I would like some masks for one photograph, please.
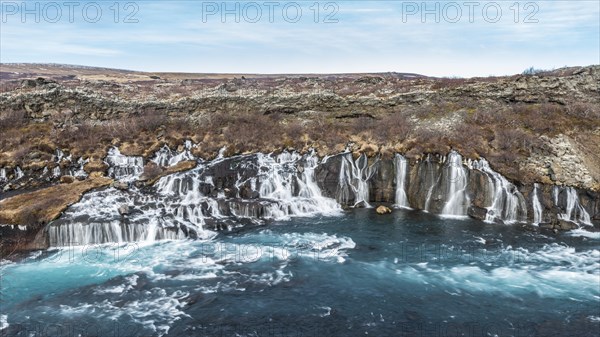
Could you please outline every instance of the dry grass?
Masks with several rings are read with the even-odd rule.
[[[68,184],[61,184],[29,193],[25,193],[0,201],[0,223],[7,224],[32,225],[42,223],[47,223],[55,219],[70,205],[78,201],[84,193],[95,188],[109,185],[113,179],[102,177],[93,177],[83,181],[78,181]]]

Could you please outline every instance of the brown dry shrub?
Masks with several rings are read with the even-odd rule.
[[[2,111],[0,114],[0,130],[6,130],[12,128],[17,128],[25,124],[26,120],[26,115],[25,111],[21,110],[10,110],[6,111]]]
[[[575,117],[595,119],[596,120],[600,120],[600,102],[594,103],[575,102],[568,105],[566,109],[566,113],[570,115]]]
[[[455,88],[465,85],[467,83],[468,79],[462,78],[438,78],[440,79],[435,79],[434,82],[431,87],[432,90],[448,89]]]

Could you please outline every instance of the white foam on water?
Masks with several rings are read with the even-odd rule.
[[[319,261],[343,263],[347,256],[347,251],[355,248],[356,244],[351,238],[345,237],[339,237],[335,234],[331,235],[326,233],[286,233],[276,236],[270,236],[271,231],[266,230],[259,233],[262,237],[266,236],[272,244],[265,247],[265,252],[270,256],[274,256],[280,260],[287,260],[300,257]]]
[[[132,289],[133,289],[133,287],[137,285],[137,281],[139,277],[139,276],[135,274],[130,275],[124,278],[126,282],[123,284],[111,287],[107,287],[99,289],[95,289],[93,293],[100,294],[105,294],[109,293],[116,294],[120,294]]]
[[[600,316],[588,316],[587,319],[591,322],[597,323],[600,322]]]
[[[571,230],[567,232],[567,235],[577,237],[586,237],[592,239],[600,240],[600,232],[591,232],[581,228],[577,229]]]
[[[81,316],[92,316],[98,318],[103,318],[116,321],[124,316],[154,332],[159,336],[167,335],[170,327],[174,322],[182,317],[191,317],[182,310],[186,303],[185,299],[190,293],[178,290],[168,294],[166,290],[159,288],[153,288],[143,292],[143,299],[123,302],[119,301],[112,302],[107,299],[100,302],[88,303],[81,303],[77,306],[60,305],[60,313],[70,318]]]
[[[8,318],[8,316],[3,314],[1,315],[0,316],[0,331],[1,331],[9,327]]]
[[[600,276],[600,250],[577,251],[573,248],[552,243],[532,252],[524,248],[514,249],[509,247],[497,252],[482,253],[479,262],[486,262],[489,267],[485,268],[477,263],[464,264],[452,266],[440,265],[436,263],[412,263],[400,265],[382,262],[386,265],[374,265],[379,269],[390,269],[395,270],[396,275],[407,282],[421,284],[439,284],[452,293],[479,292],[514,298],[520,297],[522,293],[534,293],[541,297],[558,298],[569,298],[575,301],[589,301],[590,296],[600,298],[600,289],[598,289],[598,280]]]
[[[325,311],[326,312],[318,314],[321,317],[326,317],[331,315],[332,307],[322,306],[317,308]]]

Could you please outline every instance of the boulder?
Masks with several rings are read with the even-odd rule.
[[[113,187],[120,190],[126,190],[130,187],[129,186],[126,182],[116,181],[112,184],[112,188]]]
[[[472,206],[468,208],[467,213],[470,217],[480,220],[485,220],[488,212],[488,210],[484,208],[475,206]]]
[[[559,225],[561,230],[569,230],[578,228],[577,224],[573,223],[574,222],[567,221],[560,219],[562,220],[558,220]]]
[[[376,212],[379,214],[387,214],[392,213],[392,210],[385,206],[381,205],[376,208]]]
[[[60,183],[65,183],[69,184],[74,182],[75,180],[76,179],[72,176],[64,175],[66,176],[61,176],[60,181]]]
[[[125,204],[121,204],[123,205],[119,206],[118,211],[121,216],[127,215],[131,212],[130,211],[129,205]]]

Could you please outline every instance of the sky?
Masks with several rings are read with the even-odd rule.
[[[570,1],[355,1],[164,1],[152,0],[130,1],[3,1],[0,10],[0,63],[56,63],[95,66],[146,71],[222,73],[320,73],[405,72],[436,76],[470,77],[521,73],[525,68],[551,69],[569,66],[600,64],[600,0]]]

